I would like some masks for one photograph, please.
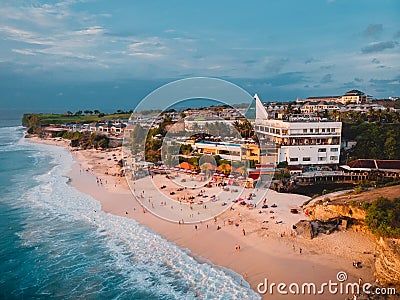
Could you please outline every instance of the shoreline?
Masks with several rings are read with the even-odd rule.
[[[119,216],[131,218],[183,249],[200,262],[209,262],[217,266],[231,270],[242,276],[249,283],[251,288],[257,292],[257,285],[266,278],[270,281],[278,283],[282,282],[291,283],[313,282],[317,284],[336,279],[336,274],[340,271],[345,271],[349,277],[349,282],[357,282],[360,277],[366,282],[374,283],[373,272],[370,266],[373,258],[361,253],[373,250],[372,236],[362,233],[357,233],[350,230],[319,237],[313,240],[307,240],[299,236],[295,237],[290,236],[278,237],[276,229],[260,230],[257,218],[256,211],[234,205],[236,214],[238,210],[243,216],[243,220],[238,227],[222,224],[222,219],[232,217],[232,212],[225,212],[219,219],[220,230],[216,229],[217,225],[213,221],[205,222],[198,226],[198,230],[194,229],[193,225],[180,225],[162,220],[150,213],[143,213],[140,204],[134,198],[124,178],[104,174],[108,171],[102,163],[107,159],[105,153],[92,150],[70,151],[75,161],[70,172],[66,174],[71,180],[67,183],[80,191],[91,196],[100,202],[103,211]],[[364,268],[356,270],[352,266],[353,260],[361,260],[365,264]],[[60,146],[59,141],[30,139],[34,142],[46,143]],[[317,299],[337,299],[337,295],[319,295]],[[282,202],[288,199],[298,197],[291,194],[282,194]],[[284,299],[289,296],[273,294],[274,299]],[[234,249],[239,243],[241,247],[240,254]],[[300,299],[309,299],[311,296],[296,296]],[[99,185],[95,177],[102,179],[103,184]],[[246,228],[246,236],[242,235],[241,228]],[[118,150],[107,151],[116,155]],[[68,149],[68,145],[61,145]],[[265,297],[272,297],[267,293]],[[302,253],[297,252],[302,248]],[[103,160],[99,159],[102,155]]]

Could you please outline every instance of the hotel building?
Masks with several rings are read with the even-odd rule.
[[[256,109],[255,129],[260,140],[261,148],[261,164],[278,164],[276,163],[287,161],[289,165],[320,165],[339,164],[341,137],[341,122],[333,122],[328,120],[315,117],[292,117],[288,116],[287,119],[270,119],[266,110],[257,95],[255,95]]]

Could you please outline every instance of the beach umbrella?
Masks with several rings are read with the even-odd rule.
[[[239,176],[238,178],[239,180],[243,180],[245,178],[243,176]]]
[[[233,175],[229,175],[228,178],[234,178],[234,176]]]
[[[199,175],[205,175],[205,173],[204,172],[200,172]]]
[[[219,176],[224,177],[226,176],[223,174],[219,174]]]

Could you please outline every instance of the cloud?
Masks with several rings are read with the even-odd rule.
[[[381,24],[369,24],[367,28],[364,31],[364,35],[370,37],[378,37],[383,31],[383,25]]]
[[[305,64],[309,64],[316,61],[316,59],[315,59],[311,57],[311,58],[306,59],[304,62]]]
[[[361,84],[364,80],[360,78],[355,77],[353,81],[343,83],[343,85],[341,85],[345,88],[350,88],[352,89],[358,87],[360,83]]]
[[[269,72],[279,73],[282,69],[284,66],[289,60],[288,58],[272,58],[274,59],[269,59],[264,65],[265,70],[266,70]]]
[[[370,83],[374,85],[399,85],[400,83],[400,75],[397,76],[391,79],[375,79],[373,78],[369,80]]]
[[[331,65],[328,65],[320,66],[321,71],[322,70],[328,70],[333,68],[334,66],[332,63]]]
[[[74,33],[78,35],[92,35],[103,34],[105,31],[103,27],[101,26],[91,26],[86,29],[75,31]]]
[[[378,64],[381,62],[376,58],[373,58],[371,61],[371,63]]]
[[[160,58],[164,56],[167,49],[167,48],[164,44],[159,38],[155,37],[150,37],[152,38],[147,38],[141,41],[137,41],[128,45],[128,55],[133,56],[140,56],[146,58]]]
[[[3,36],[5,40],[11,40],[25,43],[29,44],[44,45],[49,45],[53,44],[53,41],[48,37],[43,37],[32,31],[23,30],[15,27],[7,26],[1,26],[0,28],[0,32]]]
[[[31,49],[12,49],[12,52],[24,55],[36,55],[35,51]]]
[[[400,38],[400,30],[396,32],[394,36],[395,40],[396,39]]]
[[[249,65],[253,64],[258,63],[258,60],[252,59],[248,59],[250,60],[244,60],[243,63],[247,65]]]
[[[216,70],[224,68],[220,65],[210,65],[212,66],[208,66],[207,69],[210,70]]]
[[[265,81],[269,84],[276,87],[283,86],[291,85],[308,82],[308,80],[304,73],[305,72],[285,72],[287,73],[282,73],[272,77],[267,78]]]
[[[329,83],[333,82],[333,74],[327,74],[323,76],[320,82],[323,84]]]
[[[381,42],[373,43],[361,49],[361,52],[365,54],[369,53],[380,52],[385,50],[394,48],[397,44],[396,42],[392,41],[388,41],[386,42]]]

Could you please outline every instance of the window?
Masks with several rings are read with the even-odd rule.
[[[310,129],[310,133],[313,133],[313,129]]]
[[[317,150],[319,151],[317,152],[326,152],[326,148],[321,148]]]
[[[326,159],[326,157],[318,157],[318,161],[325,161]]]
[[[306,161],[310,161],[311,160],[310,157],[303,157],[303,159],[301,160]]]
[[[329,132],[330,132],[330,128],[327,128],[326,131]]]
[[[290,158],[290,161],[294,161],[292,162],[297,161],[298,161],[298,158],[296,157],[292,157],[294,158]]]
[[[330,151],[333,152],[338,152],[338,148],[331,148]]]
[[[303,133],[307,133],[307,129],[303,129]]]
[[[288,130],[282,130],[282,135],[288,135]]]
[[[323,127],[322,132],[325,132],[325,129]]]
[[[319,133],[319,129],[315,129],[315,133]]]
[[[331,155],[330,160],[338,160],[338,156],[332,156]]]

